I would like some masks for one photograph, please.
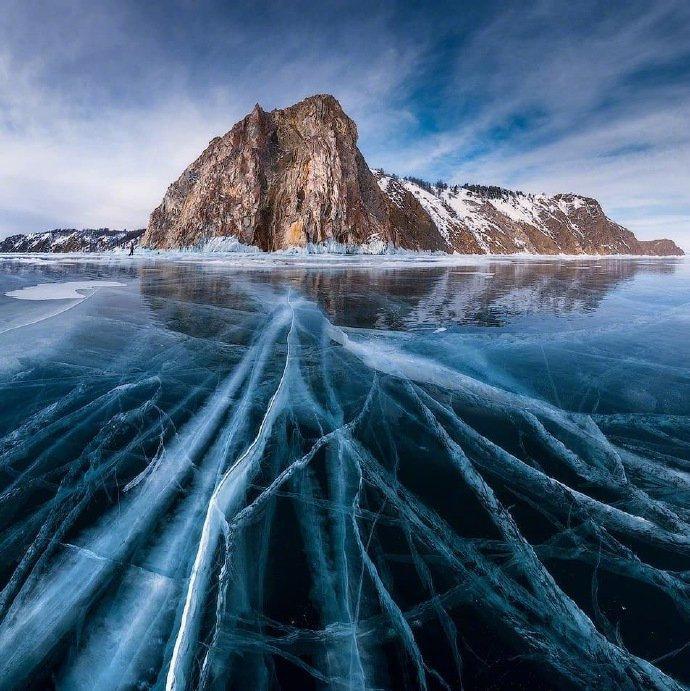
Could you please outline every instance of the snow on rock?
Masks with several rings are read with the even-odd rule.
[[[457,252],[494,254],[498,253],[563,254],[682,254],[681,250],[671,241],[656,241],[649,243],[638,241],[632,233],[607,217],[596,200],[573,194],[528,194],[493,186],[468,185],[462,186],[432,185],[417,179],[398,179],[379,170],[377,174],[380,188],[397,205],[404,203],[399,190],[405,189],[419,202],[450,246]]]
[[[411,192],[429,214],[443,236],[448,242],[450,238],[450,231],[454,220],[452,211],[448,208],[443,199],[432,194],[411,182],[407,181],[401,181],[404,188]]]

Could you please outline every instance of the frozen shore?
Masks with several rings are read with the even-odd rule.
[[[486,255],[399,251],[380,254],[325,252],[316,253],[291,251],[287,252],[238,251],[208,251],[192,249],[176,250],[138,250],[133,257],[122,251],[71,253],[12,253],[0,254],[0,260],[7,260],[19,263],[35,264],[58,263],[76,261],[82,262],[129,263],[168,261],[184,263],[219,263],[253,267],[290,266],[318,266],[355,265],[389,267],[434,265],[445,266],[522,261],[539,262],[570,261],[585,261],[589,262],[623,260],[650,261],[669,260],[684,261],[687,257],[636,255],[569,255],[565,254],[551,255],[522,253],[514,254],[494,254]]]

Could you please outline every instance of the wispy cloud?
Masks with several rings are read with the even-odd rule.
[[[257,102],[268,108],[287,105],[311,93],[335,91],[369,137],[383,136],[386,128],[411,117],[395,93],[414,69],[420,48],[395,39],[388,12],[364,9],[350,17],[323,10],[320,16],[301,14],[299,4],[272,7],[251,3],[229,15],[211,3],[175,3],[170,15],[165,12],[144,14],[134,4],[71,2],[69,11],[53,11],[48,3],[9,3],[0,36],[0,236],[56,226],[142,226],[168,185],[213,137],[224,132]],[[50,26],[47,41],[39,41],[36,26]]]
[[[361,145],[371,163],[404,173],[501,184],[534,191],[574,191],[598,197],[612,216],[645,237],[671,235],[690,248],[690,127],[690,7],[683,1],[594,3],[545,2],[433,3],[271,3],[177,2],[155,3],[78,1],[66,3],[7,0],[0,35],[0,235],[57,226],[142,226],[168,185],[213,136],[225,131],[258,101],[266,108],[284,106],[314,92],[333,92],[359,124]]]
[[[454,77],[443,92],[447,104],[472,103],[471,112],[431,135],[420,137],[409,146],[383,155],[386,165],[428,176],[443,176],[458,182],[481,181],[537,191],[574,191],[598,197],[613,216],[646,238],[663,234],[673,236],[690,248],[690,129],[686,123],[690,105],[690,6],[685,2],[605,4],[540,2],[528,9],[516,6],[503,11],[474,32],[455,54]]]

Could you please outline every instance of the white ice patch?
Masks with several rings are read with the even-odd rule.
[[[261,250],[257,247],[244,244],[235,236],[212,236],[193,249],[200,252],[221,253],[255,253]]]
[[[110,281],[73,281],[71,282],[39,284],[4,293],[6,296],[22,300],[46,300],[83,299],[87,296],[82,291],[91,291],[99,288],[114,287],[122,287],[126,284]]]

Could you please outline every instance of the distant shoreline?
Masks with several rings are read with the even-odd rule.
[[[616,254],[597,255],[585,254],[533,254],[525,253],[503,254],[454,254],[423,252],[409,252],[378,254],[357,254],[283,252],[205,252],[191,249],[179,250],[146,250],[138,249],[132,257],[123,251],[87,252],[26,252],[0,253],[0,260],[12,260],[24,263],[40,263],[68,261],[107,261],[121,263],[138,263],[144,261],[168,261],[182,263],[222,263],[243,266],[282,266],[351,265],[376,266],[435,265],[439,266],[512,261],[559,261],[572,262],[581,261],[642,260],[655,262],[672,259],[678,261],[686,260],[689,255],[638,255]]]

